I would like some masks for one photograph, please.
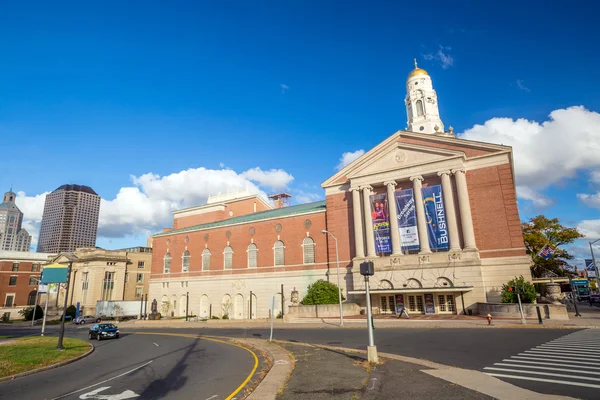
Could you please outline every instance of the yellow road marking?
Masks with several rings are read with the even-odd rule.
[[[250,373],[243,382],[239,385],[237,389],[228,396],[225,400],[230,400],[250,381],[256,370],[258,366],[259,361],[257,355],[251,350],[243,346],[223,340],[218,339],[210,337],[199,335],[187,334],[165,333],[155,332],[130,332],[134,334],[150,335],[173,336],[177,337],[198,338],[221,343],[238,347],[243,349],[251,353],[254,358],[255,363]]]

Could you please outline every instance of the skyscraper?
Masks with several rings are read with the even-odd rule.
[[[101,197],[91,188],[87,186],[70,184],[61,186],[46,196],[37,251],[55,253],[66,251],[73,251],[78,248],[85,247],[95,247]]]
[[[11,187],[10,191],[5,193],[2,203],[0,203],[0,250],[13,251],[20,251],[25,252],[30,251],[31,237],[25,229],[22,229],[23,214],[15,204],[16,196]]]

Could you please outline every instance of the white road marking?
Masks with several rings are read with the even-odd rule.
[[[555,361],[561,362],[560,361],[571,363],[582,364],[587,365],[590,363],[588,362],[580,361],[576,361],[566,360],[565,357],[559,358],[554,357],[550,356],[539,356],[527,354],[519,353],[519,356],[514,356],[511,358],[523,359],[532,360]],[[576,360],[581,360],[581,358],[577,356]],[[527,357],[522,357],[524,356],[529,356]]]
[[[589,346],[569,345],[553,344],[549,343],[537,347],[551,348],[568,349],[569,349],[585,351],[590,350],[596,351],[600,351],[600,346]]]
[[[539,365],[541,364],[544,365],[551,365],[558,366],[571,367],[580,368],[584,366],[580,365],[572,364],[568,364],[569,362],[570,361],[556,362],[551,362],[533,361],[517,360],[510,358],[512,359],[504,359],[501,361],[506,362],[510,362],[523,363]],[[587,365],[588,363],[581,362],[578,364],[584,364],[586,368],[591,369],[600,369],[600,367],[591,367]]]
[[[591,384],[580,382],[575,382],[559,380],[528,377],[518,376],[505,374],[487,373],[485,374],[496,377],[501,377],[515,379],[534,381],[561,384],[575,386],[595,388],[600,388],[600,385]]]
[[[118,378],[133,372],[146,366],[152,363],[154,361],[152,360],[148,362],[137,367],[133,369],[113,377],[92,385],[86,387],[54,398],[51,400],[58,400],[83,391],[110,381]]]
[[[581,360],[583,356],[575,354],[562,354],[558,352],[544,351],[539,350],[537,351],[533,350],[528,350],[524,353],[519,353],[519,355],[538,355],[544,357],[563,358],[568,359]],[[585,357],[586,360],[596,361],[600,361],[600,358],[589,357]]]
[[[130,390],[126,390],[120,394],[110,395],[105,395],[97,394],[110,388],[110,386],[106,387],[99,388],[91,392],[81,395],[78,399],[87,399],[110,400],[124,400],[139,397],[139,395],[134,392]]]
[[[585,377],[563,374],[551,373],[547,372],[529,371],[511,369],[503,368],[489,367],[485,367],[484,370],[494,370],[506,372],[515,372],[521,374],[531,374],[538,375],[553,376],[566,378],[586,380],[595,381],[600,382],[600,378],[592,377]]]
[[[282,365],[289,364],[289,362],[285,360],[276,360],[274,364],[277,365]]]
[[[219,396],[218,395],[214,395],[209,398],[205,400],[210,400],[215,398]]]
[[[524,352],[527,353],[534,353],[538,354],[542,353],[547,354],[552,354],[557,355],[561,357],[563,356],[563,354],[567,356],[579,356],[575,358],[581,358],[582,354],[580,353],[567,351],[557,350],[546,350],[533,348]],[[600,356],[589,356],[589,355],[584,358],[587,359],[600,360]]]
[[[593,372],[584,370],[570,369],[566,370],[565,368],[560,368],[546,367],[535,365],[520,365],[505,363],[496,363],[493,365],[501,366],[514,367],[523,368],[538,369],[558,371],[564,371],[580,373],[585,374],[600,375],[600,372]]]
[[[160,346],[157,344],[158,343],[153,342],[153,344],[158,347]]]
[[[373,383],[371,388],[368,388],[368,390],[373,390],[375,387],[375,382],[377,379],[378,378],[373,378],[371,379],[372,383]]]

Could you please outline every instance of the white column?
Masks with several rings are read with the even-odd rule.
[[[365,252],[364,253],[363,232],[362,218],[361,207],[361,202],[359,188],[351,188],[352,193],[353,205],[354,234],[355,244],[355,256],[359,258],[364,258]]]
[[[441,178],[443,198],[445,207],[446,221],[448,229],[450,244],[450,250],[460,250],[460,243],[457,220],[455,209],[452,186],[450,176],[450,171],[443,171],[438,173]]]
[[[370,198],[372,187],[368,185],[361,187],[363,194],[364,219],[365,225],[365,232],[367,247],[367,257],[375,257],[376,255],[374,239],[374,235],[370,211],[371,207]]]
[[[425,215],[423,199],[422,192],[422,183],[423,179],[420,175],[415,177],[411,177],[410,179],[413,183],[413,187],[415,206],[417,219],[417,223],[418,233],[420,245],[420,250],[419,254],[424,254],[431,253],[428,237],[427,224]]]
[[[398,216],[395,198],[395,186],[398,184],[394,181],[383,182],[387,189],[387,195],[389,211],[390,232],[391,236],[392,248],[392,255],[400,255],[402,254],[398,220]]]
[[[466,177],[465,169],[458,169],[451,171],[454,173],[456,181],[459,206],[462,227],[464,246],[464,250],[477,250],[476,246],[469,198]]]

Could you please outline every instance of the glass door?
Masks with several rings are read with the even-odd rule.
[[[408,310],[413,313],[424,313],[424,300],[422,295],[409,295],[408,298]]]

